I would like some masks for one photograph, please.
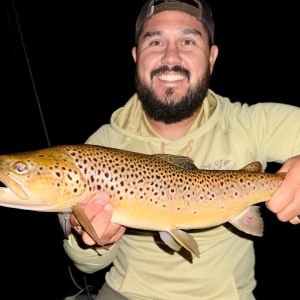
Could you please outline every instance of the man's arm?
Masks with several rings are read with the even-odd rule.
[[[70,223],[73,229],[73,233],[68,240],[64,240],[64,248],[69,257],[73,260],[78,269],[87,273],[92,273],[107,267],[112,262],[116,255],[118,250],[118,245],[117,241],[121,238],[125,231],[126,227],[116,224],[110,222],[113,211],[112,204],[108,203],[109,197],[108,193],[102,192],[98,192],[86,203],[85,210],[86,215],[90,219],[93,226],[101,240],[103,247],[95,245],[95,241],[82,229],[74,214],[71,214]]]

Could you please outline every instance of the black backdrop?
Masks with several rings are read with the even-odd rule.
[[[130,54],[133,45],[135,20],[143,1],[110,1],[104,2],[40,1],[2,0],[0,6],[2,34],[1,39],[1,115],[0,119],[1,141],[0,154],[41,148],[62,144],[80,144],[103,124],[108,122],[112,112],[123,104],[134,92],[134,64]],[[285,6],[258,4],[250,1],[221,1],[211,0],[216,26],[216,43],[220,49],[212,80],[212,89],[219,94],[244,103],[269,102],[297,103],[296,92],[298,75],[294,70],[298,64],[295,40],[297,27],[291,16],[297,5],[291,1],[285,1]],[[83,276],[85,275],[88,283],[94,286],[94,294],[103,282],[104,271],[89,275],[81,273],[71,264],[62,247],[63,237],[56,214],[26,211],[0,207],[1,246],[0,299],[62,299],[77,292],[69,273],[69,266],[78,285],[84,286]],[[299,288],[297,272],[298,260],[298,236],[300,227],[281,222],[261,204],[265,227],[264,237],[254,239],[257,259],[256,274],[258,284],[255,294],[257,299],[299,299]],[[270,163],[269,171],[276,171],[279,165]],[[19,31],[16,15],[22,32],[23,43]]]

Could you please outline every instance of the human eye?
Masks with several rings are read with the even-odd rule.
[[[195,42],[194,41],[189,39],[185,39],[184,41],[183,39],[182,45],[186,46],[190,46],[195,45]]]
[[[161,42],[157,40],[154,40],[150,42],[150,46],[159,46],[163,44]]]

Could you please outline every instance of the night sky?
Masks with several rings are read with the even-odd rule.
[[[111,113],[125,103],[134,92],[134,75],[135,67],[131,54],[134,38],[135,19],[144,1],[101,1],[93,2],[5,0],[0,2],[1,26],[1,86],[1,141],[0,154],[45,148],[49,146],[84,143],[87,138],[102,125],[109,122]],[[216,26],[215,42],[219,47],[219,56],[215,65],[211,86],[214,91],[235,101],[252,104],[259,102],[299,103],[296,92],[298,75],[295,70],[298,46],[294,45],[298,27],[290,14],[297,9],[294,1],[285,1],[285,6],[270,6],[252,1],[208,1],[212,8]],[[0,289],[0,299],[59,300],[78,292],[69,275],[69,265],[78,284],[84,286],[83,275],[94,288],[94,294],[103,284],[104,270],[90,276],[83,274],[74,267],[62,248],[63,235],[55,213],[41,213],[0,207],[1,246],[0,251],[2,258]],[[256,276],[259,285],[255,292],[257,299],[299,299],[300,288],[297,277],[300,227],[278,221],[275,215],[266,210],[263,203],[261,207],[265,225],[264,237],[254,239],[257,258]],[[278,170],[278,164],[270,164],[269,171]],[[19,29],[16,16],[19,22],[22,38]]]

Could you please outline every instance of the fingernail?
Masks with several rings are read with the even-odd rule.
[[[109,203],[108,203],[104,206],[104,210],[105,210],[109,212],[111,212],[113,209],[112,205]]]
[[[101,197],[95,201],[95,204],[99,204],[103,205],[107,203],[108,201],[108,199],[107,198],[103,198]]]

